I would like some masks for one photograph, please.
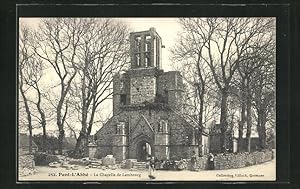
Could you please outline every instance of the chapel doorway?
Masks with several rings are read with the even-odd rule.
[[[137,160],[141,162],[143,162],[147,161],[147,157],[150,155],[152,155],[152,151],[151,144],[144,140],[142,141],[140,141],[137,145],[137,152],[136,150],[137,156]]]

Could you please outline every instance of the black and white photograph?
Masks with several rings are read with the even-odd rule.
[[[18,17],[17,52],[18,56],[17,91],[18,116],[17,129],[17,173],[18,181],[184,181],[276,181],[276,26],[276,17]]]

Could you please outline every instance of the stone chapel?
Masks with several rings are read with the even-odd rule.
[[[180,72],[174,71],[164,72],[162,69],[162,61],[161,57],[162,51],[162,39],[153,27],[146,31],[134,32],[130,34],[130,46],[131,68],[124,73],[115,75],[113,82],[113,115],[94,136],[95,143],[97,147],[95,155],[98,159],[107,155],[113,155],[119,161],[126,159],[136,159],[139,161],[145,161],[148,155],[153,155],[159,159],[180,158],[188,158],[192,155],[193,151],[197,154],[202,155],[208,153],[208,134],[202,131],[201,144],[198,143],[199,135],[197,124],[192,118],[183,114],[181,109],[183,90],[183,80]]]

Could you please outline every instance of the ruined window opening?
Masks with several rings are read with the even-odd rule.
[[[157,66],[156,61],[157,60],[156,57],[156,52],[157,54],[156,49],[156,38],[153,39],[153,45],[154,43],[153,48],[154,48],[153,51],[154,54],[153,55],[154,59],[153,57],[153,66],[156,67]]]
[[[120,122],[120,134],[125,134],[126,125],[125,122]]]
[[[125,94],[121,94],[120,99],[122,105],[125,105],[126,103],[126,95]]]
[[[148,53],[146,53],[145,56],[145,67],[148,67],[150,64],[150,57]]]
[[[118,122],[120,123],[116,125],[116,134],[125,134],[126,133],[125,128],[126,130],[126,126],[125,122]]]
[[[168,133],[168,124],[166,120],[163,120],[163,131],[164,133]]]
[[[151,43],[151,36],[146,36],[145,39],[145,51],[150,51]]]
[[[136,63],[137,67],[140,67],[140,54],[136,54]]]
[[[118,124],[116,127],[116,134],[121,134],[121,126]]]
[[[162,132],[162,129],[160,121],[158,124],[158,132]]]
[[[141,44],[141,37],[139,36],[135,38],[135,43],[136,49],[139,53],[140,52]]]
[[[137,86],[136,90],[139,92],[140,92],[140,90]]]
[[[156,45],[155,43],[156,49],[156,66],[159,67],[160,65],[160,52],[161,44],[159,40],[156,40]]]

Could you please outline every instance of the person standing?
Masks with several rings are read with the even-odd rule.
[[[193,153],[191,157],[191,170],[193,171],[197,170],[195,169],[196,165],[196,155],[195,151],[191,152]]]
[[[208,159],[208,166],[209,170],[214,170],[214,155],[211,153],[210,152]]]
[[[154,179],[157,177],[154,176],[155,172],[155,158],[153,155],[150,159],[149,164],[149,177],[150,179]]]

